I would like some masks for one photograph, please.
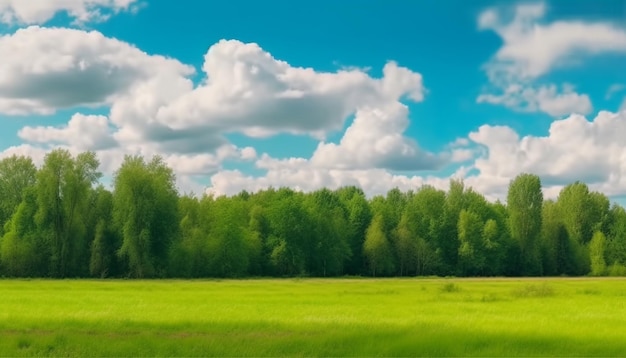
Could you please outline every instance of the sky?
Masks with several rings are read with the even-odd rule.
[[[107,186],[126,155],[160,156],[175,172],[180,193],[224,195],[283,186],[305,191],[357,184],[371,197],[395,188],[413,191],[426,184],[447,190],[451,178],[460,179],[491,200],[505,199],[509,182],[522,172],[541,176],[545,198],[556,198],[563,186],[580,180],[619,203],[626,204],[626,0],[555,0],[551,1],[383,0],[250,1],[80,0],[0,0],[0,157],[30,155],[38,166],[52,148],[65,148],[74,153],[96,151]]]

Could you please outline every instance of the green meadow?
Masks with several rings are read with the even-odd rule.
[[[626,278],[481,279],[344,279],[193,280],[0,280],[0,356],[569,356],[623,356],[626,352]]]

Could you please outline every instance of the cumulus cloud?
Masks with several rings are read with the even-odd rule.
[[[480,95],[477,100],[478,103],[488,103],[502,105],[521,112],[543,112],[555,117],[559,117],[573,113],[584,114],[590,113],[592,109],[591,101],[587,94],[582,95],[575,92],[574,87],[568,84],[563,85],[560,91],[556,85],[548,85],[537,87],[526,86],[518,84],[509,84],[501,94],[493,94],[489,93]]]
[[[279,168],[268,170],[264,176],[256,177],[247,175],[237,170],[223,170],[211,177],[211,185],[207,190],[207,194],[220,195],[233,195],[245,189],[253,192],[271,187],[278,187],[287,186],[299,191],[311,191],[323,188],[337,189],[343,186],[354,185],[362,188],[368,196],[382,195],[394,187],[404,191],[417,189],[424,185],[429,184],[441,189],[447,189],[450,179],[433,176],[424,177],[418,176],[394,175],[384,169],[354,170],[322,169],[300,164],[293,167],[283,166]]]
[[[537,86],[533,82],[555,69],[572,67],[580,63],[585,57],[607,53],[626,53],[626,30],[608,23],[594,23],[579,21],[557,21],[549,23],[541,22],[547,11],[545,3],[519,4],[514,8],[512,17],[507,18],[502,10],[494,8],[486,10],[479,16],[478,25],[480,29],[493,31],[502,39],[503,44],[485,67],[491,85],[497,93],[486,92],[479,96],[477,101],[504,105],[513,109],[534,112],[541,111],[554,116],[560,116],[571,113],[586,114],[592,111],[591,101],[586,94],[577,94],[571,85],[564,85],[561,91],[554,85]]]
[[[484,125],[469,135],[470,140],[484,148],[484,154],[474,162],[473,166],[480,174],[469,182],[483,190],[490,191],[487,187],[505,186],[508,181],[523,172],[535,173],[541,177],[547,189],[554,187],[558,188],[577,180],[584,181],[593,187],[610,195],[621,195],[626,193],[626,149],[623,145],[623,139],[626,134],[626,112],[613,113],[602,111],[591,121],[580,115],[572,115],[567,118],[553,122],[546,136],[527,136],[521,137],[510,127]]]
[[[357,111],[352,125],[348,128],[338,144],[320,142],[311,160],[314,165],[319,168],[352,169],[383,168],[394,170],[408,170],[435,169],[446,162],[448,158],[421,150],[416,141],[411,138],[402,136],[409,124],[408,115],[408,108],[400,103],[394,102],[384,107],[378,108],[365,107]]]
[[[223,131],[237,131],[253,137],[264,137],[279,133],[304,134],[323,139],[328,132],[340,130],[348,117],[363,105],[376,105],[397,101],[403,97],[416,101],[423,100],[423,88],[421,75],[399,66],[393,61],[384,66],[382,79],[374,79],[361,70],[341,70],[335,73],[319,72],[311,68],[296,67],[275,58],[255,43],[245,43],[235,40],[222,40],[209,48],[202,68],[207,77],[200,86],[158,109],[156,121],[177,129],[191,128],[201,126]]]
[[[17,30],[17,32],[0,37],[0,51],[3,55],[0,64],[0,113],[17,115],[33,113],[52,114],[56,109],[80,106],[98,106],[112,103],[119,97],[156,78],[188,76],[194,72],[192,67],[184,65],[177,61],[160,56],[151,56],[127,43],[106,37],[96,31],[87,32],[80,30],[60,28],[43,28],[35,26]]]
[[[335,169],[353,173],[334,175],[359,180],[356,174],[369,170],[406,170],[435,169],[445,162],[467,156],[462,153],[437,155],[421,149],[416,141],[403,135],[409,124],[407,101],[422,102],[425,92],[421,75],[391,61],[385,64],[381,78],[373,78],[361,69],[342,69],[336,72],[320,72],[310,68],[296,67],[275,58],[256,44],[225,39],[211,46],[205,56],[202,69],[206,77],[196,86],[190,79],[194,69],[175,60],[142,52],[130,44],[106,37],[98,32],[33,26],[0,38],[0,52],[9,54],[0,66],[0,112],[7,114],[54,113],[58,108],[92,106],[110,106],[109,116],[89,116],[77,113],[63,126],[24,127],[17,135],[31,144],[16,150],[28,151],[59,146],[75,151],[96,150],[107,175],[117,168],[125,154],[161,155],[190,188],[190,177],[217,173],[225,161],[248,161],[258,159],[253,147],[238,148],[226,140],[228,133],[241,133],[254,137],[287,133],[312,136],[322,141],[310,159],[303,159],[309,172],[319,176],[324,170]],[[324,139],[328,134],[342,129],[349,118],[354,118],[339,143],[327,143]],[[290,170],[288,160],[271,160],[266,156],[257,160],[257,166],[270,165]],[[408,179],[390,176],[394,182],[409,183]]]
[[[109,122],[107,116],[97,115],[85,115],[78,113],[73,115],[66,126],[60,127],[43,126],[37,127],[26,126],[18,132],[18,136],[28,142],[53,144],[55,143],[75,146],[79,150],[93,150],[106,149],[117,145],[112,137]]]
[[[545,198],[555,198],[564,186],[578,180],[588,183],[593,190],[598,190],[610,196],[621,196],[626,194],[626,149],[623,145],[623,139],[626,135],[626,111],[615,113],[603,111],[591,120],[579,115],[572,115],[564,119],[554,121],[546,136],[521,136],[510,127],[484,125],[464,138],[451,143],[451,147],[470,152],[474,162],[457,169],[453,175],[446,177],[415,175],[397,175],[383,169],[327,169],[317,166],[313,161],[302,158],[276,159],[263,154],[255,163],[258,168],[266,170],[265,174],[259,177],[247,175],[237,170],[220,171],[211,177],[210,194],[231,195],[243,190],[255,191],[271,187],[288,186],[305,192],[324,187],[333,188],[349,185],[361,186],[369,196],[383,194],[396,187],[402,190],[416,190],[424,184],[447,190],[450,178],[462,178],[467,185],[482,193],[490,200],[505,200],[510,182],[520,173],[534,173],[542,178]]]
[[[56,13],[61,12],[65,12],[78,23],[95,22],[100,22],[106,20],[113,14],[123,11],[136,11],[139,7],[138,0],[0,0],[0,22],[11,25],[14,24],[42,24],[53,18]]]

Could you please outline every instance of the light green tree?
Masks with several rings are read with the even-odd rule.
[[[591,275],[596,276],[604,276],[607,272],[607,267],[605,258],[606,240],[605,236],[601,231],[596,231],[593,236],[589,244],[589,248],[591,265]]]
[[[147,163],[139,156],[126,156],[123,163],[115,175],[114,182],[113,205],[113,218],[122,238],[122,244],[118,254],[127,264],[129,269],[129,277],[142,277],[161,276],[165,274],[165,265],[169,251],[171,241],[177,234],[179,228],[178,205],[178,195],[175,185],[175,177],[171,169],[166,166],[161,157],[157,156]]]
[[[511,235],[519,247],[520,253],[520,273],[524,275],[537,275],[541,274],[541,263],[539,255],[539,237],[541,232],[543,195],[540,178],[538,176],[530,174],[520,174],[510,183],[507,198],[507,203]]]
[[[49,240],[51,252],[51,275],[56,277],[81,276],[88,274],[89,250],[89,239],[87,235],[86,219],[89,207],[89,197],[90,191],[102,174],[98,171],[99,162],[94,152],[87,152],[79,154],[74,158],[66,149],[57,149],[48,153],[45,157],[43,166],[37,174],[37,194],[38,210],[36,216],[36,220],[43,235]]]

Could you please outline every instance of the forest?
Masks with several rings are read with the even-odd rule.
[[[80,277],[159,278],[330,276],[531,276],[626,275],[626,211],[602,193],[591,191],[583,182],[575,182],[564,187],[556,200],[544,200],[540,177],[523,173],[510,182],[506,203],[489,201],[459,180],[451,180],[447,192],[427,185],[405,193],[395,188],[386,194],[368,198],[360,188],[353,186],[305,193],[286,188],[271,188],[254,193],[244,192],[228,197],[181,195],[176,189],[174,173],[160,157],[127,156],[114,175],[110,191],[100,183],[99,162],[94,152],[84,152],[74,156],[65,149],[56,149],[47,154],[39,169],[29,157],[13,156],[0,160],[0,276],[68,278]]]

